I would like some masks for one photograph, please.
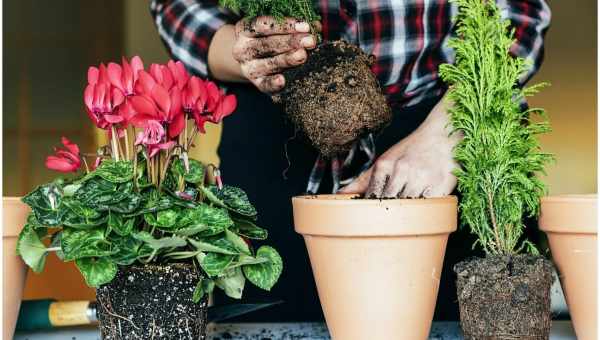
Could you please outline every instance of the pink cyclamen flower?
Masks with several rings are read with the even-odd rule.
[[[168,137],[173,138],[177,137],[183,130],[185,126],[185,118],[182,107],[182,100],[181,91],[177,85],[174,77],[169,68],[162,65],[152,64],[150,73],[143,70],[139,72],[139,78],[135,86],[136,95],[131,98],[131,103],[136,114],[131,121],[135,126],[145,128],[148,120],[154,120],[167,125]]]
[[[109,63],[107,69],[107,76],[111,84],[122,92],[125,97],[134,95],[134,87],[138,77],[138,72],[144,69],[143,62],[139,56],[134,56],[129,64],[123,56],[121,65],[114,63]]]
[[[233,95],[226,95],[224,91],[219,89],[215,83],[209,81],[205,83],[204,87],[206,92],[206,97],[202,100],[197,101],[195,110],[192,111],[192,115],[199,131],[203,133],[205,132],[204,125],[207,121],[216,124],[220,123],[223,119],[231,114],[235,111],[237,104],[237,98]]]
[[[108,79],[107,70],[104,64],[101,64],[99,68],[91,67],[88,70],[88,84],[84,92],[84,100],[87,114],[97,127],[104,129],[108,129],[112,124],[121,123],[125,119],[117,113],[118,107],[123,103],[125,98],[121,91],[116,88],[112,87]]]
[[[79,147],[73,143],[65,137],[62,137],[61,141],[64,146],[64,149],[55,148],[55,155],[48,156],[45,163],[47,168],[53,170],[61,172],[76,172],[80,167],[82,162],[81,161],[79,153]]]

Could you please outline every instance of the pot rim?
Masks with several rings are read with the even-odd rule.
[[[597,234],[598,215],[597,202],[597,194],[570,194],[547,196],[541,198],[541,202],[539,222],[540,229],[548,233],[583,234]]]
[[[17,237],[25,224],[30,210],[29,206],[21,201],[21,197],[7,196],[3,196],[2,217],[2,234],[3,238]],[[18,224],[18,220],[23,220]]]
[[[447,234],[456,230],[457,226],[457,196],[450,196],[422,199],[352,199],[359,195],[306,195],[292,198],[294,213],[295,231],[304,235],[342,237],[391,237]]]

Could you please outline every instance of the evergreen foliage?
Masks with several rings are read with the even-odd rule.
[[[532,243],[523,238],[525,216],[538,216],[539,200],[546,190],[544,184],[536,175],[544,172],[544,166],[554,157],[541,151],[536,135],[550,131],[548,122],[532,122],[529,117],[536,114],[545,117],[544,110],[537,108],[523,110],[520,104],[526,97],[536,93],[544,83],[521,89],[517,83],[529,66],[525,60],[511,55],[510,48],[513,43],[514,30],[509,29],[510,22],[501,18],[499,9],[493,1],[471,0],[456,0],[459,9],[456,37],[448,43],[456,52],[455,64],[445,64],[440,67],[440,75],[450,86],[448,96],[454,105],[450,112],[454,133],[462,133],[464,138],[455,149],[455,158],[462,166],[456,173],[458,180],[458,189],[462,195],[460,206],[462,224],[467,225],[478,237],[477,243],[488,255],[501,254],[515,254],[523,251],[538,253]]]
[[[247,19],[252,19],[259,16],[271,16],[281,20],[286,17],[290,17],[302,20],[311,23],[319,20],[320,18],[316,13],[313,7],[311,0],[219,0],[220,5],[225,8],[229,9],[236,13],[243,15]]]

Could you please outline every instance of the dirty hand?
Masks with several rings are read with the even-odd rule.
[[[463,138],[458,132],[449,136],[450,130],[447,109],[449,105],[443,98],[434,108],[427,118],[417,130],[382,154],[371,168],[360,176],[353,182],[338,192],[341,193],[357,193],[364,194],[368,198],[399,198],[438,197],[450,194],[456,186],[457,181],[452,172],[458,165],[453,158],[453,147]]]
[[[249,21],[241,19],[235,26],[235,41],[233,47],[233,57],[240,63],[242,74],[261,91],[267,93],[279,92],[285,86],[285,80],[281,72],[288,68],[300,65],[307,60],[307,51],[316,47],[316,38],[310,34],[310,27],[308,23],[289,18],[281,22],[271,17],[262,16]]]

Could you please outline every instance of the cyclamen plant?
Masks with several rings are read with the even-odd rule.
[[[218,168],[187,157],[198,132],[203,133],[206,122],[218,123],[233,112],[237,104],[235,96],[226,94],[214,83],[188,74],[181,63],[170,61],[165,65],[152,64],[147,72],[140,57],[133,57],[130,62],[123,58],[121,65],[114,63],[88,68],[88,84],[83,93],[86,111],[93,123],[108,134],[111,145],[101,147],[96,154],[82,154],[77,145],[62,137],[63,146],[45,160],[47,168],[66,173],[75,172],[80,174],[71,179],[59,179],[39,187],[22,199],[33,209],[18,239],[17,252],[36,273],[42,271],[48,253],[53,252],[63,261],[74,261],[89,286],[96,287],[111,282],[120,266],[192,262],[205,274],[192,295],[195,303],[218,286],[230,297],[241,298],[246,279],[260,288],[270,290],[277,281],[283,269],[282,259],[274,248],[262,245],[255,251],[250,240],[266,240],[268,231],[256,225],[257,211],[241,189],[223,184]],[[88,164],[86,157],[96,158],[94,164]]]

